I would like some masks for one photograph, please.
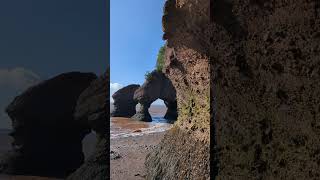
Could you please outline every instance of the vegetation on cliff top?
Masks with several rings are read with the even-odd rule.
[[[158,53],[156,66],[156,70],[160,72],[162,72],[162,70],[164,66],[164,58],[165,50],[165,46],[162,46],[159,51]]]
[[[149,71],[148,70],[145,74],[145,80],[150,81],[151,79],[151,72]]]
[[[162,70],[164,66],[164,59],[165,49],[165,45],[163,45],[160,49],[157,56],[157,60],[155,68],[157,70],[155,71],[162,72]],[[145,78],[146,80],[150,80],[151,76],[151,72],[149,71],[148,70],[145,74]]]

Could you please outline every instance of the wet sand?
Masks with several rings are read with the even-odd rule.
[[[111,118],[111,130],[110,151],[111,149],[110,158],[110,174],[112,180],[138,180],[145,179],[146,172],[145,165],[144,166],[146,155],[152,151],[157,144],[159,144],[164,135],[172,126],[172,125],[167,123],[167,121],[162,118],[166,111],[166,106],[152,106],[149,110],[154,122],[146,122],[136,121],[129,118]],[[130,136],[126,136],[127,133]]]
[[[165,106],[159,105],[152,105],[149,109],[150,114],[152,117],[152,122],[145,122],[134,120],[129,118],[117,117],[111,117],[110,120],[110,133],[111,139],[124,137],[135,136],[140,136],[146,134],[158,132],[162,132],[171,128],[172,124],[170,124],[167,120],[163,118],[165,114],[167,109]],[[113,106],[111,104],[111,111]]]
[[[165,133],[165,132],[156,133],[148,134],[141,136],[127,137],[123,138],[119,138],[115,140],[111,140],[111,145],[110,149],[112,153],[110,165],[111,165],[110,174],[112,180],[140,180],[145,178],[146,172],[144,163],[147,154],[151,152],[156,145],[159,144]]]

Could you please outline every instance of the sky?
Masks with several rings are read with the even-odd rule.
[[[140,0],[136,1],[130,0],[111,0],[110,3],[111,10],[110,11],[110,60],[111,74],[110,93],[111,95],[120,88],[130,84],[143,84],[145,72],[154,70],[156,63],[157,55],[160,48],[164,43],[162,39],[163,32],[162,31],[162,23],[163,7],[166,0]]]
[[[109,39],[108,40],[109,30],[107,0],[21,0],[2,0],[0,3],[0,20],[1,24],[0,33],[0,129],[6,128],[10,128],[10,122],[3,110],[14,97],[30,86],[61,73],[73,71],[90,72],[101,74],[105,71],[110,61],[107,56]]]

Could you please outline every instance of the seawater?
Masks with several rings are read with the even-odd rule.
[[[110,138],[113,139],[122,137],[141,136],[147,134],[159,132],[162,132],[170,129],[173,125],[167,120],[162,117],[158,116],[152,116],[152,122],[148,122],[138,121],[128,118],[112,117],[110,119]]]

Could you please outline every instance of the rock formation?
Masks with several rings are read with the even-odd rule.
[[[149,122],[153,121],[150,115],[148,110],[150,106],[154,101],[158,99],[162,99],[164,101],[168,108],[168,112],[166,114],[166,118],[173,120],[176,120],[177,116],[176,101],[176,92],[171,82],[162,72],[158,72],[157,70],[152,71],[142,86],[135,91],[134,96],[134,101],[139,102],[140,106],[136,113],[132,118],[135,119]]]
[[[175,100],[173,101],[164,101],[165,104],[167,108],[167,111],[164,117],[165,119],[170,120],[176,121],[178,116],[177,107],[177,101]]]
[[[112,97],[114,101],[113,106],[114,104],[114,109],[111,113],[111,116],[114,117],[132,117],[136,112],[136,108],[137,102],[133,99],[135,91],[140,87],[140,85],[132,84],[120,89],[112,95]]]
[[[216,142],[218,148],[219,170],[216,179],[320,179],[320,127],[320,80],[320,1],[312,0],[308,1],[302,0],[273,1],[269,0],[253,0],[249,1],[239,0],[230,1],[220,0],[212,4],[212,14],[211,59],[212,84],[211,89],[213,100],[212,105],[215,128]]]
[[[109,163],[110,159],[109,152],[109,146],[108,142],[109,136],[108,128],[109,124],[109,113],[107,105],[109,106],[109,92],[110,90],[108,86],[109,84],[109,71],[102,76],[93,82],[91,84],[80,96],[76,107],[75,114],[75,120],[80,123],[84,125],[88,125],[95,131],[98,140],[95,151],[81,167],[67,178],[69,180],[99,180],[106,179],[109,175]]]
[[[85,88],[87,88],[92,81],[98,77],[91,73],[85,73],[71,72],[62,74],[32,87],[20,95],[16,97],[6,110],[12,121],[13,130],[10,135],[13,137],[14,141],[12,145],[12,151],[6,154],[0,163],[0,172],[8,174],[29,175],[60,177],[64,177],[78,168],[84,162],[84,156],[82,150],[82,140],[86,134],[90,133],[90,127],[82,124],[75,120],[73,116],[78,97]]]
[[[210,0],[167,0],[164,9],[163,23],[164,37],[167,41],[165,64],[163,71],[171,81],[176,90],[177,98],[177,103],[179,115],[178,120],[173,128],[166,134],[164,138],[154,151],[148,155],[146,160],[147,174],[147,179],[209,179],[210,163],[209,164],[210,150],[210,76],[209,54],[210,36],[210,28],[209,30],[210,21],[209,14]]]

